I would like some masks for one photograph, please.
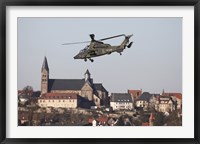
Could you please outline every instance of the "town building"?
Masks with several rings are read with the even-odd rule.
[[[177,107],[175,108],[180,109],[182,109],[182,94],[180,93],[168,93],[164,92],[164,91],[163,89],[163,94],[161,95],[165,96],[169,96],[173,98],[175,102],[176,100],[177,104]]]
[[[138,108],[143,108],[143,110],[147,110],[148,108],[149,100],[151,99],[152,95],[148,92],[143,92],[141,96],[136,100],[135,106]]]
[[[169,112],[175,110],[175,104],[171,97],[169,96],[160,96],[155,107],[156,110],[160,112]]]
[[[142,90],[128,90],[128,92],[131,96],[133,100],[137,100],[141,95],[142,94]]]
[[[133,108],[133,101],[131,95],[127,93],[111,93],[110,100],[110,105],[113,109],[114,110],[122,110],[120,109],[132,110]]]
[[[50,103],[45,105],[56,105],[51,103],[53,102],[51,101],[49,101],[49,95],[55,95],[55,96],[60,94],[62,98],[62,95],[69,94],[69,95],[76,94],[76,97],[79,96],[89,101],[91,105],[101,106],[103,105],[108,106],[109,104],[108,96],[108,92],[101,83],[94,83],[90,73],[89,70],[86,71],[83,79],[50,79],[49,76],[49,69],[47,59],[45,56],[43,63],[41,71],[41,97],[45,102]],[[57,101],[61,100],[60,96],[56,101]],[[40,103],[41,104],[39,99],[38,103]],[[76,99],[73,96],[74,100]],[[46,102],[45,100],[46,98]]]
[[[42,95],[38,100],[38,105],[41,107],[54,107],[71,108],[77,108],[80,101],[77,94],[71,93],[46,93]]]
[[[150,99],[149,100],[148,106],[149,110],[154,110],[157,108],[155,108],[157,105],[157,101],[158,101],[160,96],[162,95],[159,94],[150,94],[152,95]]]

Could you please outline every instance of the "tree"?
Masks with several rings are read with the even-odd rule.
[[[28,85],[29,86],[25,86],[23,89],[25,97],[26,96],[31,96],[33,92],[33,87]]]
[[[157,112],[153,114],[155,117],[154,125],[157,126],[163,126],[165,124],[164,121],[164,117],[165,117],[163,113],[161,112]]]
[[[170,116],[168,116],[164,119],[165,123],[169,126],[182,126],[182,117],[178,117],[178,111],[176,110],[177,111],[173,111],[168,115]]]

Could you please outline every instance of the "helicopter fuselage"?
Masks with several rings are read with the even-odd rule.
[[[124,40],[121,44],[121,45],[116,46],[112,46],[109,44],[105,44],[101,42],[96,41],[89,43],[91,44],[85,47],[87,48],[82,49],[75,57],[74,55],[74,59],[84,59],[86,61],[88,59],[90,59],[92,62],[91,58],[100,56],[113,53],[114,52],[118,52],[121,56],[121,52],[126,48],[126,46],[129,48],[131,45],[132,43],[129,44],[130,46],[127,46],[127,45],[129,42],[129,38],[133,35],[129,35],[127,36],[126,36]]]
[[[74,58],[75,59],[85,59],[89,58],[87,59],[94,57],[103,56],[101,55],[111,54],[111,53],[120,51],[120,52],[124,50],[119,48],[121,47],[117,46],[109,46],[107,47],[97,47],[93,50],[94,49],[85,49],[84,51],[84,49],[77,54]]]

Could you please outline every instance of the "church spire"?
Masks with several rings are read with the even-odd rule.
[[[88,69],[87,69],[85,73],[86,74],[91,75]]]
[[[90,77],[91,75],[88,69],[87,70],[84,75],[85,75],[85,81],[90,80]]]
[[[49,69],[47,59],[45,55],[42,67],[42,70],[44,70],[44,69],[48,71],[49,73]]]
[[[41,94],[47,93],[48,92],[48,88],[49,74],[49,69],[46,56],[45,55],[44,59],[41,71]]]
[[[164,88],[162,94],[163,96],[165,92],[164,93]]]

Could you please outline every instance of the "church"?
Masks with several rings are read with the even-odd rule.
[[[41,95],[38,101],[39,106],[44,107],[56,107],[75,108],[80,107],[101,106],[107,106],[109,105],[108,92],[101,83],[94,83],[90,73],[87,69],[84,75],[84,78],[80,79],[50,79],[49,76],[49,69],[47,59],[45,56],[42,66],[41,73]]]

